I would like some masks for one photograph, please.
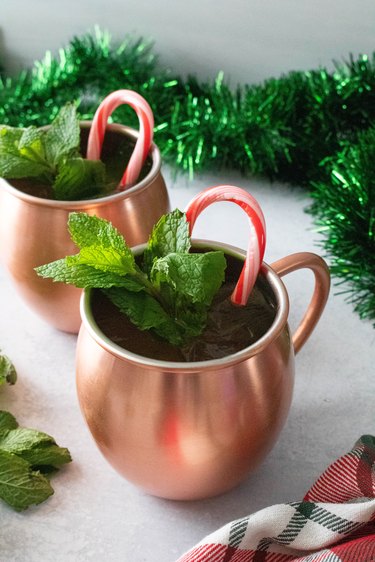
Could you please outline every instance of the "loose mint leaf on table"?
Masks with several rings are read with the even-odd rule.
[[[13,429],[3,430],[0,433],[0,449],[20,455],[23,452],[38,446],[48,444],[50,445],[55,443],[54,439],[45,433],[35,430],[27,428],[18,427]]]
[[[31,505],[40,503],[49,497],[53,492],[50,482],[41,472],[48,473],[54,471],[72,460],[68,449],[59,447],[53,438],[45,433],[32,429],[19,427],[15,418],[8,412],[0,411],[0,497],[11,506],[18,510],[25,509]]]
[[[29,463],[16,455],[0,449],[0,496],[5,502],[16,510],[21,511],[34,504],[38,504],[44,501],[54,493],[53,489],[48,479],[38,471],[33,471]]]
[[[18,427],[18,423],[16,419],[10,412],[4,411],[0,411],[0,431],[6,429],[14,429]]]
[[[17,375],[16,370],[13,364],[7,356],[0,353],[0,385],[6,383],[11,384],[15,384],[17,379]]]
[[[0,450],[12,453],[28,461],[33,468],[36,466],[40,467],[43,466],[51,468],[55,468],[71,461],[69,450],[58,446],[53,438],[45,433],[32,429],[20,427],[11,429],[5,429],[0,432]]]
[[[52,472],[64,465],[72,460],[69,450],[66,448],[62,448],[55,444],[51,444],[47,446],[40,446],[23,452],[20,456],[30,464],[35,471],[37,469],[44,473]]]
[[[81,213],[70,214],[68,225],[72,239],[80,249],[80,253],[35,269],[39,275],[72,284],[82,288],[103,288],[107,295],[122,312],[126,313],[132,322],[142,330],[151,329],[174,345],[180,345],[192,337],[200,334],[204,329],[208,309],[214,296],[223,282],[226,262],[223,252],[189,253],[190,247],[189,228],[184,214],[177,210],[160,219],[154,228],[144,253],[143,267],[139,266],[122,236],[108,221]]]
[[[72,460],[68,449],[59,447],[53,438],[47,434],[33,429],[17,427],[0,431],[0,449],[15,454],[20,457],[29,462],[32,467],[41,467],[56,468]]]

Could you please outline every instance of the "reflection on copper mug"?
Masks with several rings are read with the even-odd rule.
[[[122,232],[131,247],[146,241],[154,225],[162,215],[168,212],[170,208],[167,190],[160,170],[161,162],[159,149],[153,144],[148,158],[150,168],[145,177],[132,187],[122,192],[101,198],[79,201],[60,201],[36,197],[17,189],[12,183],[0,178],[0,256],[14,283],[19,292],[29,306],[54,327],[65,331],[77,333],[80,325],[79,302],[81,291],[77,288],[38,277],[33,268],[77,252],[67,230],[69,212],[80,211],[97,215],[108,220]],[[113,124],[108,125],[103,151],[109,135],[115,145],[117,139],[121,139],[124,135],[135,142],[138,137],[138,132],[122,125]],[[81,122],[82,131],[86,137],[91,122]]]
[[[91,308],[93,291],[84,291],[81,302],[82,323],[77,344],[76,372],[78,396],[83,415],[100,450],[112,466],[127,479],[151,494],[170,499],[199,499],[225,492],[241,482],[264,458],[274,444],[286,420],[292,397],[294,377],[294,357],[312,332],[325,306],[329,291],[330,279],[328,268],[322,258],[312,253],[298,253],[286,257],[269,266],[263,263],[258,281],[273,299],[276,315],[267,332],[252,345],[232,355],[219,359],[189,363],[154,360],[127,351],[106,337],[96,323]],[[288,324],[289,303],[287,291],[281,279],[285,274],[307,267],[315,274],[315,285],[311,302],[295,334],[291,336]],[[194,247],[218,249],[241,260],[246,257],[243,251],[224,244],[194,240]]]

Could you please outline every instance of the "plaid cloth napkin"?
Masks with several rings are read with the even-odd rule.
[[[231,522],[207,537],[176,562],[375,562],[375,436],[362,436],[351,451],[332,464],[320,477],[308,492],[303,501],[277,505],[267,508],[247,517]]]

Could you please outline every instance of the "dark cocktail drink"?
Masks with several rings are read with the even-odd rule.
[[[92,300],[92,307],[94,318],[98,326],[107,337],[115,343],[136,354],[160,360],[185,362],[189,361],[202,361],[221,358],[241,350],[254,343],[268,331],[276,315],[276,304],[272,291],[260,275],[246,306],[236,306],[229,301],[243,264],[244,263],[226,254],[227,265],[225,282],[219,290],[214,299],[208,314],[208,319],[206,327],[202,334],[180,347],[173,346],[150,331],[141,331],[99,290],[93,291]]]

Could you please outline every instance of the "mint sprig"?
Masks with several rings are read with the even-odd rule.
[[[81,288],[100,288],[130,319],[141,330],[151,330],[174,345],[182,345],[191,338],[202,333],[206,323],[207,313],[214,296],[223,282],[226,263],[223,251],[213,251],[202,253],[190,253],[191,244],[188,225],[185,214],[177,209],[161,218],[153,230],[144,253],[142,264],[137,262],[121,234],[106,220],[81,213],[72,213],[69,217],[68,227],[73,240],[80,249],[78,254],[36,268],[38,275],[71,284]]]
[[[0,126],[0,177],[11,179],[32,178],[43,184],[51,185],[55,200],[77,200],[104,194],[106,189],[105,167],[102,161],[85,160],[80,154],[80,127],[75,104],[66,104],[61,110],[48,129],[37,128],[33,126],[24,129],[20,128],[14,128],[4,125]]]
[[[54,492],[49,480],[46,475],[55,471],[63,465],[71,461],[71,457],[68,449],[59,447],[53,438],[46,434],[37,430],[19,427],[17,421],[13,415],[5,411],[0,411],[0,498],[17,511],[21,511],[32,505],[41,503],[51,496]]]

